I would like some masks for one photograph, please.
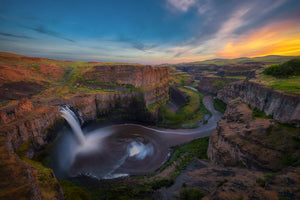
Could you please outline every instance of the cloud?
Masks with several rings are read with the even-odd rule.
[[[154,48],[158,46],[155,44],[145,44],[139,41],[136,41],[132,43],[132,46],[137,49],[142,51],[146,51]]]
[[[269,14],[284,3],[284,0],[278,0],[273,3],[277,5],[270,6],[266,9],[260,7],[260,3],[256,1],[244,3],[234,4],[234,1],[230,1],[229,5],[220,5],[220,8],[213,4],[213,1],[206,1],[210,6],[214,5],[216,7],[210,12],[204,15],[209,18],[209,16],[214,15],[214,16],[209,23],[203,23],[199,22],[200,30],[198,34],[191,38],[190,38],[179,45],[186,50],[178,50],[178,48],[174,47],[175,51],[174,57],[195,56],[199,55],[201,52],[201,55],[213,55],[223,49],[231,39],[239,36],[245,34],[253,29],[253,25],[249,27],[249,24],[257,23],[257,21],[262,20],[264,16]],[[200,6],[199,2],[198,4],[194,6]],[[218,15],[215,15],[215,12],[218,12]],[[202,12],[206,12],[204,9]]]
[[[223,49],[216,54],[220,57],[232,58],[244,56],[246,55],[250,57],[258,56],[271,55],[300,55],[300,49],[298,48],[300,45],[300,33],[299,22],[284,22],[280,23],[274,23],[260,29],[251,31],[246,34],[242,35],[227,41],[227,42]]]
[[[184,12],[188,11],[188,9],[196,3],[196,0],[167,0],[168,5],[169,5],[173,8],[182,12]]]
[[[26,39],[35,39],[33,37],[22,35],[11,34],[11,33],[0,32],[1,37],[2,36],[9,37],[17,38]]]
[[[125,36],[127,37],[121,36],[115,40],[111,40],[114,41],[127,43],[129,44],[134,48],[141,51],[147,51],[152,49],[158,46],[157,44],[148,44],[143,42],[139,39],[135,39],[131,37]]]
[[[211,0],[202,0],[200,4],[199,2],[197,5],[197,9],[198,13],[202,15],[205,14],[213,8],[213,5]]]
[[[50,30],[45,27],[41,25],[37,25],[39,26],[22,26],[26,28],[42,34],[48,35],[58,38],[71,42],[75,42],[75,41],[71,39],[66,37],[59,33],[52,30]]]

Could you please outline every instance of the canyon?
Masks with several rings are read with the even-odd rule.
[[[114,120],[135,120],[142,123],[150,123],[155,120],[158,107],[154,107],[150,112],[146,107],[155,104],[159,105],[165,103],[169,98],[168,94],[169,72],[167,67],[155,67],[140,65],[105,65],[100,67],[95,64],[91,66],[88,62],[82,69],[87,68],[91,71],[70,74],[71,69],[58,64],[62,61],[27,57],[13,54],[2,56],[4,63],[1,69],[1,91],[1,98],[7,102],[11,97],[11,92],[15,93],[14,98],[0,108],[1,164],[1,188],[7,192],[1,194],[1,198],[30,199],[63,199],[63,193],[61,188],[50,169],[45,171],[36,169],[40,164],[29,160],[39,155],[56,137],[56,129],[64,123],[60,116],[59,105],[67,105],[75,110],[78,114],[81,124],[85,124],[91,121],[104,117],[113,116]],[[11,90],[9,86],[13,80],[17,90],[24,90],[20,86],[24,85],[22,81],[18,81],[15,74],[28,82],[25,83],[37,82],[45,86],[33,89],[35,94],[30,93],[26,94]],[[57,94],[63,87],[75,87],[79,89],[71,94],[67,93]],[[80,92],[81,88],[86,89],[85,83],[89,83],[80,76],[94,81],[88,92]],[[98,73],[105,73],[105,79],[97,80]],[[76,80],[69,86],[66,82],[68,78]],[[115,85],[111,84],[113,78],[119,78]],[[110,90],[98,89],[103,86],[109,86]],[[9,66],[18,65],[10,70]],[[39,70],[35,70],[30,67],[34,66]],[[61,81],[55,80],[61,76]],[[52,67],[59,69],[52,71]]]
[[[276,199],[280,198],[295,199],[299,197],[300,171],[299,131],[300,121],[300,98],[298,94],[279,91],[258,80],[260,69],[264,68],[266,63],[247,62],[241,65],[234,63],[220,65],[208,63],[199,66],[184,64],[186,66],[154,66],[122,63],[80,62],[55,60],[29,57],[13,54],[1,53],[0,74],[0,97],[1,102],[0,115],[1,173],[0,177],[1,199],[66,199],[61,183],[50,168],[43,166],[43,159],[47,158],[52,144],[57,138],[57,130],[67,125],[60,113],[59,106],[65,105],[76,113],[80,123],[84,128],[87,124],[104,122],[117,123],[132,122],[154,127],[158,124],[160,107],[169,103],[182,107],[188,103],[191,97],[181,91],[186,85],[195,87],[204,94],[216,94],[216,98],[228,104],[221,120],[218,112],[209,107],[213,115],[198,128],[189,130],[199,133],[199,138],[211,134],[206,153],[211,162],[196,157],[177,175],[173,185],[169,187],[156,188],[150,192],[144,192],[141,197],[150,198],[173,199],[179,197],[179,192],[183,187],[201,189],[206,194],[204,199]],[[130,177],[116,180],[116,185],[128,183],[139,188],[138,184],[153,180],[160,181],[170,180],[170,174],[187,156],[183,153],[177,162],[160,171],[155,171],[153,178],[149,175],[140,180]],[[220,118],[217,127],[206,131],[200,128],[210,126],[211,122],[216,123]],[[194,136],[178,136],[177,140],[188,141]],[[203,100],[211,102],[205,106],[212,107],[213,98],[205,96]],[[105,181],[94,183],[107,189]],[[281,181],[286,181],[286,185],[281,185]],[[78,192],[86,193],[79,188]],[[182,131],[174,129],[174,133]],[[206,135],[200,136],[203,131]],[[88,179],[87,182],[95,182]]]

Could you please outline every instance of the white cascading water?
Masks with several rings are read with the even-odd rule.
[[[76,137],[79,143],[82,145],[84,144],[86,140],[84,135],[82,131],[78,121],[76,117],[76,116],[72,110],[67,107],[60,107],[60,111],[61,115],[68,123],[72,129],[75,134]]]

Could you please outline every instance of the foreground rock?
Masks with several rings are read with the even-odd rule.
[[[178,176],[174,185],[168,188],[163,188],[155,192],[153,196],[154,199],[165,199],[174,200],[179,198],[184,192],[192,196],[194,190],[194,199],[198,199],[209,200],[224,200],[253,199],[262,200],[285,199],[296,199],[300,197],[300,192],[298,188],[300,184],[300,168],[289,168],[279,173],[273,173],[237,167],[226,167],[218,166],[212,163],[202,160],[196,159],[188,165],[187,169]],[[195,195],[195,191],[197,191],[199,195]]]
[[[298,138],[299,134],[298,128],[286,127],[277,123],[271,119],[253,118],[253,112],[246,104],[242,103],[241,99],[236,99],[229,102],[225,113],[223,117],[220,121],[217,127],[213,132],[210,139],[207,155],[215,163],[228,166],[236,165],[254,169],[265,169],[275,171],[277,171],[287,166],[294,165],[299,165],[300,153],[298,146],[300,145]]]

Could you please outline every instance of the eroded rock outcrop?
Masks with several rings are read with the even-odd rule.
[[[296,126],[300,127],[300,96],[290,95],[280,92],[279,92],[267,87],[251,81],[245,80],[246,81],[239,82],[232,84],[220,91],[218,93],[217,97],[226,103],[233,99],[240,97],[243,102],[251,105],[251,107],[263,110],[266,115],[272,115],[274,119],[278,120],[279,122],[296,124]]]
[[[237,165],[247,166],[247,168],[262,169],[266,169],[276,171],[290,165],[298,163],[300,153],[296,146],[300,145],[297,139],[298,135],[298,130],[295,128],[285,128],[284,126],[277,124],[273,119],[253,118],[252,110],[239,98],[234,100],[229,101],[227,107],[226,111],[223,117],[219,122],[217,128],[213,132],[210,138],[209,145],[207,153],[209,158],[215,163],[228,166]]]
[[[172,102],[176,105],[178,106],[182,106],[188,103],[188,99],[187,99],[186,95],[177,88],[175,87],[171,87],[170,90],[170,98],[171,102]]]
[[[227,78],[219,77],[204,77],[200,79],[198,86],[198,90],[203,93],[210,94],[217,94],[218,91],[226,86],[231,83],[234,82],[238,81],[238,79]]]
[[[168,79],[169,73],[169,67],[160,67],[141,65],[102,65],[100,66],[96,66],[91,70],[87,72],[83,75],[84,79],[96,81],[101,82],[112,82],[120,84],[130,84],[136,87],[146,87],[153,86],[162,82],[166,79]]]

